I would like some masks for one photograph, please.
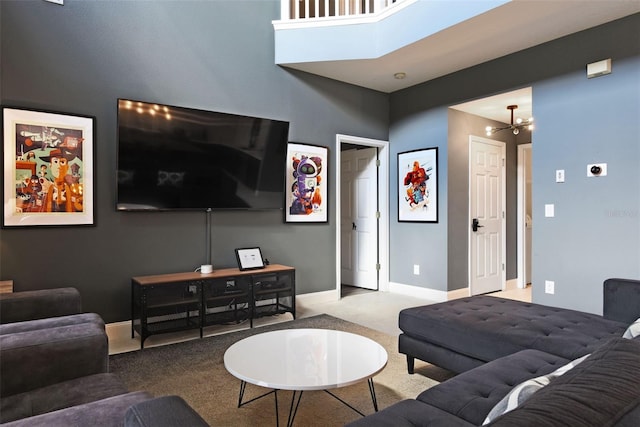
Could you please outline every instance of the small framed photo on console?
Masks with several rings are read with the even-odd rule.
[[[265,267],[259,246],[253,248],[241,248],[235,249],[238,267],[241,271],[255,269],[260,269]]]

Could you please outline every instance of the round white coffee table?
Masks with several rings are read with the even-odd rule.
[[[363,416],[361,412],[330,392],[329,389],[343,387],[367,380],[375,412],[378,408],[372,378],[386,366],[388,358],[386,350],[379,344],[368,338],[348,332],[322,329],[285,329],[253,335],[237,342],[228,348],[224,355],[224,367],[233,375],[241,380],[238,407],[273,393],[275,397],[276,409],[276,420],[278,424],[277,390],[289,390],[293,391],[289,416],[287,425],[292,426],[303,391],[323,390]],[[271,391],[246,402],[242,401],[247,383],[273,389]]]

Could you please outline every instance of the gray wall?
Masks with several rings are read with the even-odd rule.
[[[63,7],[41,1],[0,1],[2,49],[1,99],[3,104],[96,116],[96,227],[1,229],[0,270],[2,279],[13,279],[16,291],[70,285],[80,288],[85,310],[98,312],[109,322],[130,319],[130,277],[192,270],[206,260],[206,213],[124,213],[115,211],[116,151],[116,101],[118,97],[291,121],[290,140],[328,146],[334,151],[336,132],[378,139],[388,139],[388,95],[299,72],[291,72],[274,64],[274,36],[271,21],[279,17],[280,1],[232,1],[93,2],[66,0]],[[284,225],[282,211],[212,213],[213,267],[236,266],[234,248],[257,245],[271,262],[296,266],[298,294],[335,289],[335,213],[331,213],[328,225]],[[335,169],[329,165],[329,174],[335,177]],[[329,193],[329,207],[336,204]]]
[[[446,146],[447,122],[445,113],[448,106],[489,95],[527,86],[533,87],[533,111],[537,127],[533,134],[533,298],[535,302],[599,313],[602,309],[602,281],[611,276],[634,278],[640,277],[640,92],[640,40],[637,36],[640,15],[636,14],[621,20],[579,33],[465,70],[392,94],[390,98],[391,117],[390,136],[393,153],[433,145]],[[448,245],[458,244],[460,238],[446,220],[452,221],[458,215],[447,211],[453,205],[444,199],[440,206],[441,223],[415,225],[390,221],[391,248],[406,247],[409,241],[422,258],[447,265],[449,270],[464,263],[459,260],[464,251],[449,250]],[[408,256],[398,254],[392,259],[391,280],[441,290],[456,289],[460,284],[440,269],[418,283],[412,281],[411,266],[418,255]],[[610,57],[613,61],[613,74],[595,79],[586,79],[586,64]],[[464,168],[464,161],[446,157],[462,155],[451,146],[440,151],[440,178],[449,176],[449,189],[453,186],[452,171],[443,171],[442,164]],[[586,178],[586,164],[607,161],[611,172],[607,178]],[[544,218],[544,204],[556,204],[556,218]],[[544,280],[555,280],[555,295],[544,294]],[[555,184],[555,169],[566,169],[565,184]],[[398,200],[396,190],[390,199]],[[447,260],[447,252],[455,255]],[[448,197],[456,197],[451,190]]]

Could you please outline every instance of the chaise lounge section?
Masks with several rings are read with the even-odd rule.
[[[401,311],[399,315],[399,326],[402,332],[399,338],[399,351],[407,356],[408,372],[413,373],[415,358],[442,367],[455,373],[461,373],[495,359],[526,349],[536,349],[571,360],[591,352],[612,337],[621,336],[630,323],[640,317],[640,281],[624,279],[608,279],[603,283],[604,301],[604,316],[487,296],[476,296],[425,306],[409,308]]]

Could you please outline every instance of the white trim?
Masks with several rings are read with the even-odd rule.
[[[331,189],[335,197],[334,211],[336,220],[335,229],[336,248],[335,252],[336,290],[340,296],[341,276],[341,245],[340,208],[340,185],[341,143],[348,143],[378,148],[378,157],[380,164],[378,171],[378,202],[380,214],[378,243],[379,247],[379,260],[380,266],[378,286],[378,291],[389,291],[389,142],[387,141],[337,134],[334,162],[336,172]]]
[[[471,288],[467,287],[466,288],[456,289],[458,290],[449,291],[447,294],[447,300],[450,300],[462,298],[470,296],[470,289]]]
[[[296,305],[308,305],[319,304],[329,302],[336,301],[340,299],[340,294],[339,290],[330,290],[328,291],[323,291],[296,295]]]
[[[417,2],[419,0],[406,0],[394,3],[379,12],[359,15],[347,15],[326,17],[299,19],[289,19],[273,20],[272,24],[275,31],[307,28],[316,28],[334,26],[355,25],[362,24],[377,23]],[[281,7],[281,14],[286,13]],[[284,2],[289,0],[280,0]]]
[[[527,255],[526,234],[526,174],[525,151],[529,151],[531,157],[532,149],[532,143],[527,144],[522,144],[517,146],[517,249],[517,288],[524,289],[526,286],[526,259]]]
[[[405,295],[417,298],[424,299],[436,302],[442,302],[447,301],[448,293],[447,291],[443,291],[409,285],[393,282],[389,282],[389,292],[402,295]]]
[[[465,288],[449,291],[443,291],[420,287],[394,282],[389,282],[389,292],[395,294],[404,295],[436,302],[444,302],[450,300],[461,298],[469,296],[469,288]]]

